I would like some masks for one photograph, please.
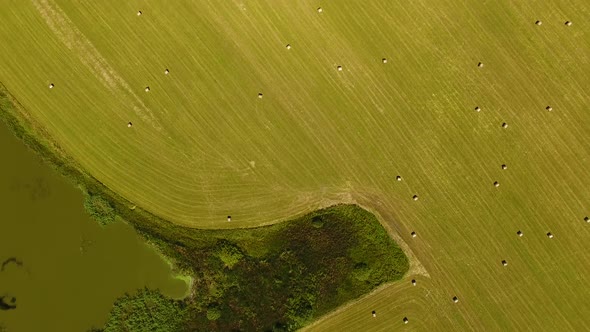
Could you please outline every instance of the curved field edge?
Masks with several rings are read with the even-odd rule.
[[[171,260],[176,270],[194,277],[190,296],[184,300],[167,299],[148,290],[141,291],[136,295],[123,297],[115,305],[107,331],[117,317],[117,308],[127,302],[145,309],[146,301],[156,306],[163,305],[165,310],[161,318],[176,316],[186,308],[192,308],[193,315],[185,319],[194,325],[188,329],[219,326],[235,328],[236,321],[228,311],[239,317],[245,312],[231,312],[241,302],[220,304],[220,286],[211,288],[211,280],[223,280],[228,271],[242,271],[223,289],[236,292],[233,286],[253,276],[250,294],[233,294],[232,298],[242,295],[242,302],[255,301],[246,305],[248,317],[257,317],[252,308],[259,306],[261,299],[255,296],[259,290],[257,284],[268,285],[268,279],[256,280],[259,270],[270,267],[289,268],[278,271],[270,270],[262,276],[272,276],[275,287],[283,282],[289,282],[289,287],[278,287],[285,291],[282,300],[269,304],[269,308],[284,307],[270,327],[276,330],[291,330],[302,327],[346,303],[353,304],[355,299],[374,291],[376,287],[402,278],[410,269],[410,262],[402,249],[410,250],[404,243],[401,248],[391,237],[391,229],[383,228],[382,221],[372,213],[356,205],[337,205],[312,212],[287,222],[247,229],[213,230],[202,230],[176,225],[151,214],[135,206],[86,173],[60,149],[43,130],[27,117],[24,109],[0,83],[0,120],[6,123],[14,134],[46,162],[80,188],[86,196],[85,208],[101,224],[107,224],[119,218],[129,222],[167,258]],[[313,236],[314,231],[329,229],[326,224],[344,228],[332,229],[331,241],[326,241],[325,233]],[[138,324],[160,324],[140,317]],[[293,266],[298,266],[299,273],[308,273],[308,277],[294,273],[291,277]],[[320,271],[309,272],[318,266],[324,268]],[[293,289],[300,289],[299,294],[293,294]],[[256,329],[269,326],[261,326],[249,326]],[[243,260],[249,263],[240,268]],[[321,294],[321,290],[330,294]]]

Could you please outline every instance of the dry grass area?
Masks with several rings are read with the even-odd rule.
[[[583,220],[590,212],[590,178],[588,172],[590,117],[588,110],[590,78],[590,5],[585,1],[455,1],[449,0],[398,2],[385,0],[324,2],[275,0],[239,1],[130,1],[6,0],[0,15],[0,45],[6,45],[0,55],[0,80],[36,121],[77,162],[110,188],[153,213],[183,225],[202,228],[247,227],[277,222],[337,202],[356,202],[378,213],[389,231],[403,241],[421,267],[402,282],[388,286],[316,323],[309,330],[372,331],[404,328],[452,330],[590,330],[590,258],[585,244],[590,242],[590,225]]]

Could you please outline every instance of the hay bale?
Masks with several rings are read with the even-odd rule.
[[[398,181],[402,181],[402,177],[398,175],[397,177],[396,175],[396,180]]]
[[[164,72],[166,76],[167,75],[169,74],[169,69],[166,68]]]
[[[133,124],[131,123],[133,122],[128,122],[127,127],[130,128],[131,128]]]
[[[322,13],[323,11],[324,10],[320,7],[318,7],[317,10],[318,13]]]
[[[291,45],[289,44],[287,44],[286,47],[287,50],[290,50],[291,49]]]
[[[552,107],[551,106],[547,106],[546,109],[548,111],[552,111]]]
[[[54,84],[52,83],[50,83],[48,87],[50,88],[48,89],[53,89],[54,88]]]
[[[494,186],[497,187],[499,187],[500,183],[499,185],[499,182],[495,181],[497,182],[494,182]]]
[[[227,221],[230,222],[231,222],[231,217],[229,214],[227,217]]]
[[[549,232],[546,234],[549,239],[551,239],[555,236],[550,232]]]
[[[504,122],[503,124],[502,122],[502,128],[504,128],[504,129],[508,127],[508,124]]]
[[[567,26],[571,26],[572,24],[572,22],[570,21],[566,21],[565,24]]]
[[[542,25],[542,21],[538,20],[534,23],[539,26]]]
[[[418,195],[414,195],[413,198],[414,201],[417,201],[419,199]]]
[[[137,16],[141,16],[142,15],[142,11],[138,11],[137,14]]]
[[[590,223],[590,217],[586,216],[585,218],[584,216],[584,221],[588,223]]]
[[[404,317],[403,320],[404,324],[408,324],[409,321],[407,317]]]
[[[411,234],[411,235],[414,239],[417,235],[415,231],[412,231]]]
[[[516,232],[517,236],[522,237],[523,236],[523,232],[519,230],[519,231]]]
[[[372,313],[372,317],[376,317],[376,311],[373,310]]]
[[[479,68],[481,68],[485,65],[481,62],[479,62],[478,65]]]
[[[382,61],[383,64],[387,64],[388,60],[385,58],[383,58]]]
[[[456,296],[454,296],[452,300],[453,300],[454,303],[458,303],[459,301],[458,297]]]
[[[411,282],[413,286],[416,286],[417,283],[415,279],[412,279]]]
[[[503,266],[507,266],[508,264],[506,260],[502,260],[502,262],[501,262]]]
[[[263,94],[262,93],[258,93],[258,98],[261,99],[263,98]]]
[[[480,112],[481,108],[478,106],[476,106],[474,110],[477,112]]]
[[[507,165],[506,164],[502,164],[501,167],[502,170],[506,170],[507,169]]]
[[[149,92],[150,91],[150,87],[148,86],[146,87],[145,88],[145,92]]]
[[[344,70],[343,69],[342,66],[338,65],[340,66],[337,66],[337,70],[340,71]]]

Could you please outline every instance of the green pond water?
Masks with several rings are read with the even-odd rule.
[[[132,227],[120,222],[102,228],[84,213],[82,193],[55,171],[45,164],[19,140],[0,122],[0,331],[16,332],[21,331],[84,331],[103,325],[116,298],[141,287],[158,288],[166,295],[177,298],[183,297],[187,290],[186,282],[174,277],[168,264],[136,234]]]

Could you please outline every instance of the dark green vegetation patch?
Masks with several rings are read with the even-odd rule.
[[[254,229],[214,231],[191,230],[191,239],[186,238],[173,244],[161,243],[167,254],[177,260],[177,264],[195,276],[194,290],[190,298],[182,302],[155,301],[151,293],[141,292],[135,297],[126,297],[118,302],[109,322],[110,326],[125,326],[128,331],[154,330],[154,322],[144,316],[146,307],[160,315],[172,315],[184,318],[183,329],[193,331],[211,330],[226,331],[236,330],[249,331],[290,331],[299,328],[348,301],[357,298],[383,283],[400,279],[409,267],[407,258],[390,237],[372,214],[354,205],[339,205],[315,212],[284,224]],[[178,331],[178,322],[174,322],[174,329],[161,325],[157,331]],[[121,305],[125,303],[149,302],[150,304]],[[162,317],[162,321],[172,321],[172,317]]]

